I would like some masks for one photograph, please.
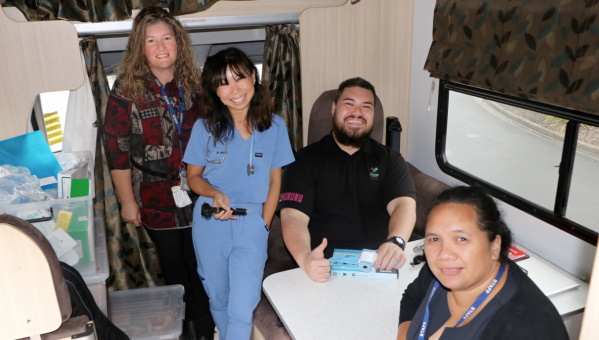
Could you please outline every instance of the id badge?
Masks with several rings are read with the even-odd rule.
[[[182,190],[180,186],[174,186],[171,188],[175,203],[177,207],[182,208],[192,204],[192,202],[187,192],[187,191]]]
[[[181,190],[185,191],[189,191],[190,190],[187,184],[187,171],[184,169],[182,169],[178,172],[180,172],[180,184]]]

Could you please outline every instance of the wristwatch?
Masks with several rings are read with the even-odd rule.
[[[406,244],[406,243],[401,237],[397,236],[392,236],[385,240],[385,242],[392,242],[398,246],[403,250],[405,250]]]

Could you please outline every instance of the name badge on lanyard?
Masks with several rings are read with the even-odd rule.
[[[177,116],[177,114],[172,106],[164,88],[158,79],[155,77],[156,84],[160,87],[161,93],[172,116],[174,124],[177,130],[181,154],[183,151],[181,136],[181,128],[183,121],[184,108],[183,103],[184,98],[181,83],[177,81],[178,90],[180,98],[179,103],[179,111]],[[189,189],[187,185],[187,175],[185,169],[181,168],[180,171],[180,185],[173,186],[171,189],[176,207],[182,208],[192,204],[192,202],[187,191]]]

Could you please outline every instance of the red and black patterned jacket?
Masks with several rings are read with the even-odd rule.
[[[149,81],[146,94],[137,98],[132,98],[127,89],[122,87],[117,79],[111,92],[107,106],[103,133],[108,162],[110,169],[131,169],[134,196],[140,209],[142,223],[152,229],[165,229],[191,227],[193,211],[193,205],[182,208],[176,208],[172,195],[171,187],[179,184],[179,180],[165,178],[166,175],[177,176],[182,162],[182,157],[188,142],[193,125],[203,112],[199,93],[190,94],[184,91],[184,116],[181,128],[181,138],[183,150],[181,150],[178,133],[171,114],[156,83]],[[178,112],[180,100],[176,81],[174,80],[164,86],[173,108]]]

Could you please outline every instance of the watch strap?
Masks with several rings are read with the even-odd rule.
[[[392,236],[385,240],[385,242],[391,242],[395,244],[401,248],[403,250],[405,250],[406,244],[405,240],[399,236]]]

